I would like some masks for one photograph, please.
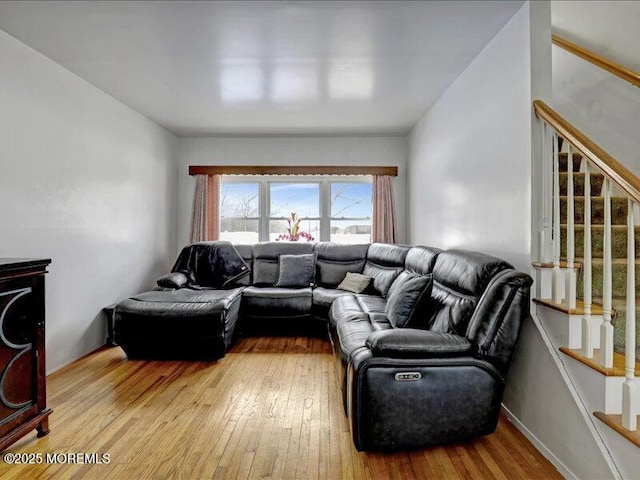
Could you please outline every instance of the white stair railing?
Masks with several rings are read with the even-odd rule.
[[[566,229],[567,235],[566,243],[567,249],[567,268],[566,275],[565,296],[566,306],[570,309],[576,309],[577,289],[577,277],[575,267],[575,208],[574,189],[573,166],[573,148],[568,144],[567,163],[567,225]]]
[[[634,202],[630,199],[628,200],[627,225],[627,268],[626,311],[625,346],[625,382],[623,383],[622,410],[622,426],[630,430],[637,430],[637,414],[638,412],[637,397],[634,380],[635,371],[636,335],[635,312],[636,314],[635,289],[635,236],[634,213]]]
[[[562,272],[560,268],[560,252],[561,248],[560,233],[560,213],[559,164],[558,141],[558,136],[554,130],[553,137],[553,257],[552,298],[553,302],[559,304],[562,300],[561,288],[562,282]]]
[[[611,322],[612,318],[612,258],[611,243],[612,239],[611,234],[611,185],[609,179],[605,178],[603,184],[604,202],[603,263],[603,321],[600,328],[600,364],[606,368],[613,368],[613,345],[614,329]]]
[[[591,207],[591,187],[590,178],[591,172],[588,162],[584,161],[584,242],[583,265],[583,286],[584,308],[584,315],[582,323],[582,346],[584,355],[588,358],[593,358],[594,354],[593,343],[593,334],[591,324],[592,296],[592,270]]]
[[[544,122],[542,151],[545,155],[542,169],[543,183],[542,191],[549,197],[543,203],[543,215],[541,239],[547,242],[546,248],[542,245],[539,252],[551,252],[553,272],[547,279],[547,291],[553,303],[563,303],[571,310],[576,288],[569,277],[576,274],[575,263],[575,205],[573,175],[573,155],[579,152],[583,158],[584,184],[584,236],[583,281],[584,308],[582,322],[582,354],[591,359],[594,355],[593,347],[599,343],[599,363],[606,368],[613,368],[614,360],[613,296],[612,221],[612,190],[627,198],[626,323],[624,340],[625,360],[625,377],[622,389],[622,425],[625,429],[637,431],[637,418],[640,411],[640,393],[635,381],[636,353],[636,337],[635,224],[636,204],[640,204],[640,179],[541,101],[535,100],[534,105],[537,115]],[[599,172],[603,175],[602,198],[604,203],[602,301],[602,321],[600,325],[592,324],[596,319],[593,313],[593,266],[591,172]],[[558,140],[560,136],[567,145],[567,204],[566,208],[567,256],[566,269],[561,261],[560,232],[560,172]],[[549,235],[549,217],[551,217],[551,235]],[[552,148],[547,144],[551,138]]]

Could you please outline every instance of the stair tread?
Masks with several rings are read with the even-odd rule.
[[[533,301],[534,303],[548,307],[566,314],[573,315],[585,315],[584,302],[580,300],[576,300],[576,309],[569,309],[566,305],[554,303],[551,299],[540,299],[534,298]],[[591,307],[591,315],[602,315],[603,311],[602,306],[594,303]]]
[[[638,447],[640,447],[640,430],[631,431],[626,429],[622,426],[622,416],[618,414],[607,414],[598,411],[594,412],[594,416],[618,433]],[[640,425],[640,415],[638,415],[638,422]]]
[[[560,351],[598,372],[606,376],[621,377],[625,377],[625,356],[616,352],[613,355],[613,368],[606,368],[599,364],[600,354],[600,349],[594,349],[594,358],[589,358],[585,357],[580,349],[570,349],[566,347],[560,347]],[[635,375],[640,377],[640,364],[636,361]]]

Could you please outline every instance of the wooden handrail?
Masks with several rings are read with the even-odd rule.
[[[616,63],[598,54],[571,42],[555,34],[552,37],[552,43],[597,66],[608,71],[626,81],[636,86],[640,87],[640,73],[634,71]]]
[[[640,179],[623,165],[591,140],[541,100],[535,100],[533,103],[536,114],[552,126],[560,136],[567,141],[602,174],[610,180],[636,202],[640,204]]]
[[[398,167],[392,166],[262,166],[258,165],[252,166],[243,165],[241,166],[235,165],[203,166],[193,165],[189,167],[189,175],[196,175],[200,174],[209,175],[216,174],[255,175],[381,175],[398,176]]]

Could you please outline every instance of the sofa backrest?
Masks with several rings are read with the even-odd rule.
[[[411,247],[407,253],[405,260],[405,270],[423,275],[431,274],[433,271],[437,256],[443,250],[433,247],[417,246],[415,247]]]
[[[336,288],[342,281],[348,272],[358,273],[362,273],[365,265],[369,244],[357,244],[353,245],[328,242],[320,242],[315,245],[315,251],[317,252],[316,271],[316,285],[328,288]]]
[[[273,285],[277,280],[279,269],[279,255],[284,254],[288,255],[291,254],[295,255],[302,254],[313,253],[313,244],[300,242],[266,242],[253,245],[253,257],[252,274],[253,285]]]
[[[397,277],[405,268],[405,260],[410,247],[400,245],[376,243],[372,243],[368,248],[367,257],[363,271],[364,274],[373,277],[373,288],[377,294],[386,297],[390,286]]]
[[[238,252],[251,270],[251,274],[247,275],[236,281],[236,284],[244,286],[248,286],[252,284],[253,278],[253,245],[248,245],[236,244],[235,247]]]
[[[431,300],[426,310],[427,329],[434,331],[466,336],[468,326],[479,300],[492,280],[502,271],[514,268],[508,263],[495,257],[478,252],[463,250],[454,249],[440,252],[436,259],[433,271],[433,286]]]

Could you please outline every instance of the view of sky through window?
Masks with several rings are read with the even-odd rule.
[[[271,206],[270,217],[288,217],[292,212],[296,212],[300,217],[320,217],[320,185],[317,183],[270,183],[270,202]]]

